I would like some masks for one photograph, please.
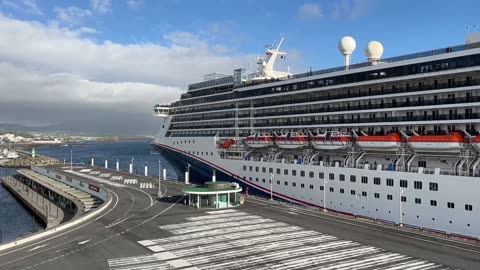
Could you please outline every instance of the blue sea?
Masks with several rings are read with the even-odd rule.
[[[121,141],[117,143],[93,143],[77,144],[65,146],[50,146],[36,147],[35,150],[38,154],[52,157],[70,164],[70,158],[73,157],[73,163],[83,163],[90,165],[92,156],[94,159],[95,165],[103,167],[108,159],[108,166],[113,169],[116,168],[116,161],[119,160],[120,170],[124,171],[128,171],[130,162],[133,157],[134,171],[139,174],[143,174],[145,162],[149,165],[148,174],[152,176],[158,176],[158,168],[159,162],[167,167],[167,177],[171,179],[176,179],[177,177],[173,169],[164,158],[153,150],[148,141],[143,141],[134,140],[130,141]],[[19,236],[43,229],[43,225],[33,218],[30,210],[26,208],[0,184],[0,238],[5,242],[13,240]],[[0,168],[0,175],[3,176],[14,173],[14,169],[8,169]]]

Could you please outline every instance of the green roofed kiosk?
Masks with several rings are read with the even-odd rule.
[[[236,194],[242,191],[242,189],[237,183],[233,183],[221,181],[214,182],[206,182],[203,187],[186,187],[182,189],[184,193],[188,194],[189,198],[189,205],[199,208],[226,208],[235,207],[240,204]]]

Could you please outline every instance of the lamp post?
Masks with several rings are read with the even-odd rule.
[[[271,173],[270,178],[270,200],[273,201],[273,181],[274,175],[275,174]]]
[[[324,195],[323,193],[323,211],[326,212],[327,212],[326,203],[326,194],[327,190],[326,187],[327,181],[325,177],[324,181],[323,186]]]
[[[162,195],[161,192],[161,162],[159,159],[159,163],[158,161],[159,165],[158,174],[158,196],[160,199]]]
[[[399,227],[403,227],[403,217],[402,200],[402,196],[404,192],[404,191],[400,186],[399,199]]]

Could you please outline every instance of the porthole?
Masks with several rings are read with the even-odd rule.
[[[435,218],[432,218],[432,221],[435,221]]]

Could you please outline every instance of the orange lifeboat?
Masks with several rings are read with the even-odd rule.
[[[249,135],[246,139],[246,144],[251,148],[261,148],[269,146],[272,146],[274,143],[272,135],[271,135],[267,133],[254,133],[256,134]]]
[[[356,141],[357,146],[364,150],[385,151],[395,151],[403,146],[403,144],[400,135],[397,133],[389,133],[391,134],[380,136],[362,136],[357,138]]]
[[[421,152],[460,152],[464,147],[466,142],[463,136],[459,132],[455,132],[448,135],[429,135],[413,136],[408,139],[407,143],[413,150]]]
[[[308,138],[307,136],[297,132],[287,132],[287,133],[280,135],[276,135],[275,138],[275,143],[279,148],[286,149],[294,149],[303,147],[308,145]]]
[[[333,131],[329,131],[322,133],[315,135],[311,134],[310,139],[311,144],[315,149],[330,150],[335,150],[342,149],[347,147],[349,142],[351,142],[351,133],[347,132]]]

